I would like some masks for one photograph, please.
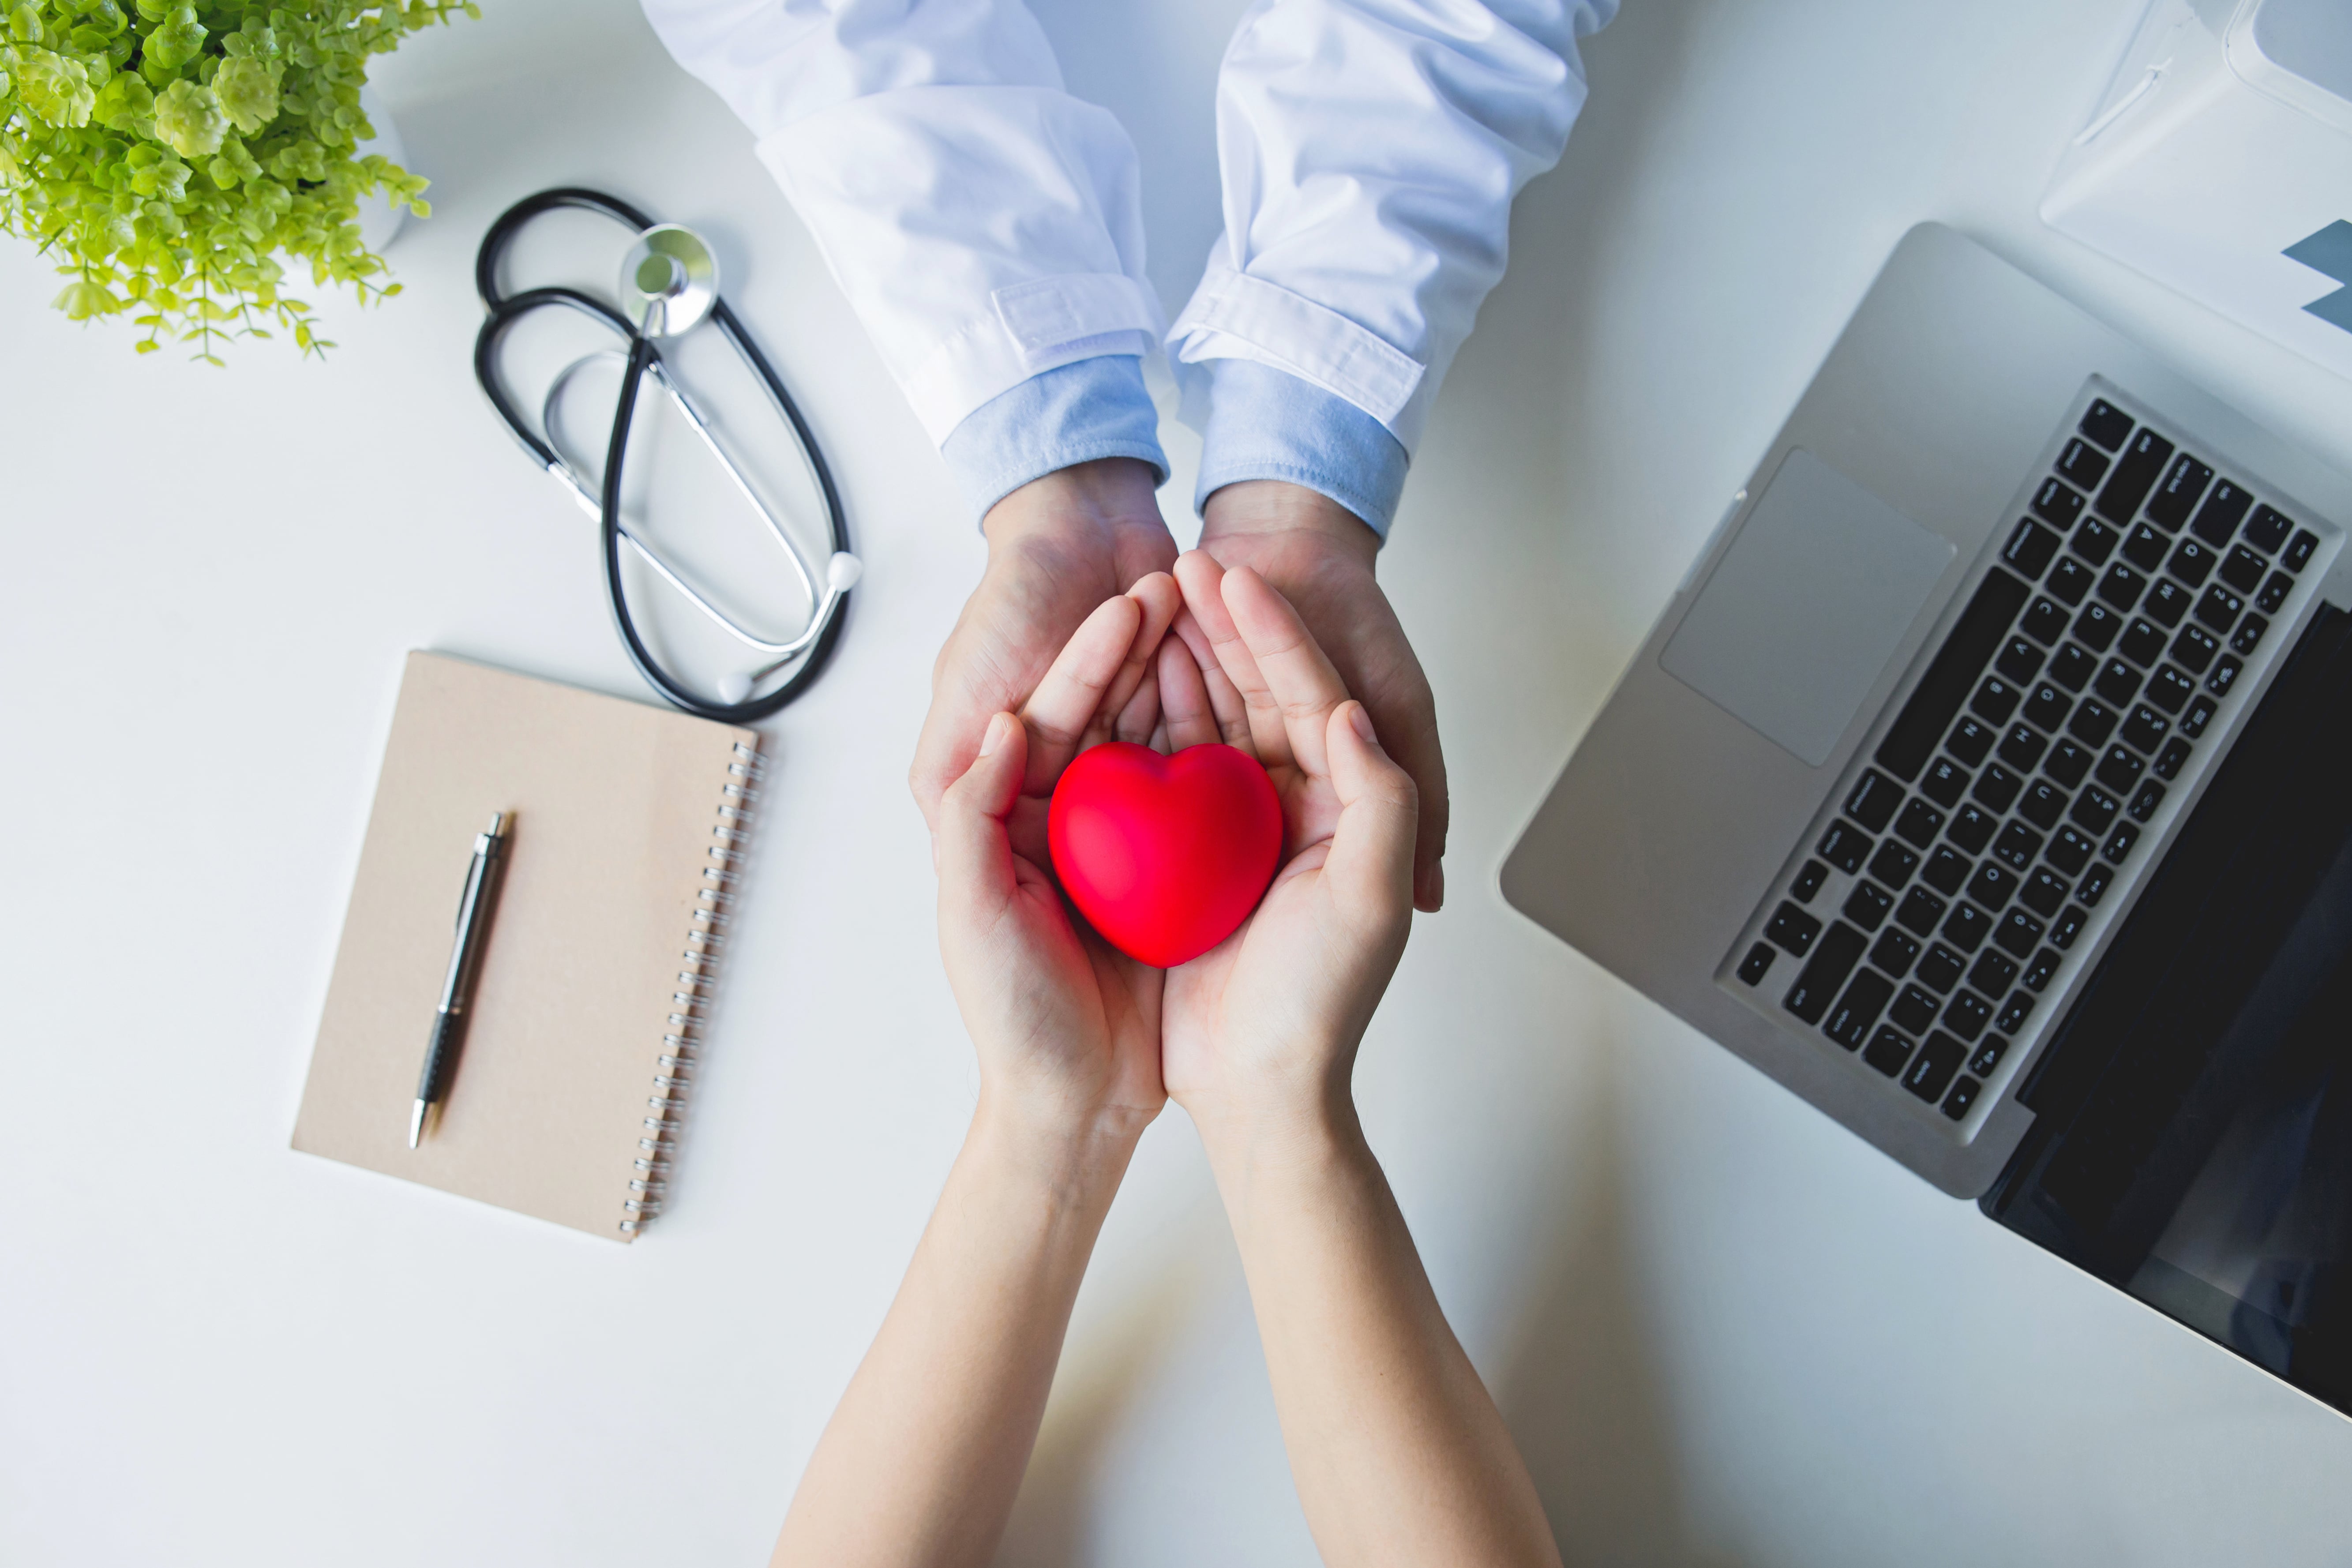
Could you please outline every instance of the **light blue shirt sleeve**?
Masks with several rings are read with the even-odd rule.
[[[1157,433],[1159,416],[1145,386],[1139,355],[1106,353],[1038,373],[990,399],[955,426],[940,448],[977,521],[1010,492],[1042,476],[1076,464],[1111,458],[1134,458],[1153,466],[1158,482],[1165,482],[1171,470]]]
[[[1285,371],[1249,360],[1221,357],[1200,365],[1208,381],[1202,463],[1195,496],[1196,510],[1225,484],[1259,479],[1283,480],[1318,491],[1358,516],[1385,542],[1410,462],[1406,449],[1381,422],[1349,401]]]

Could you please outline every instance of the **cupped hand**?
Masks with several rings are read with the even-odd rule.
[[[1250,752],[1266,767],[1284,808],[1285,859],[1260,905],[1237,931],[1209,953],[1167,973],[1160,1057],[1163,1083],[1212,1142],[1311,1130],[1346,1114],[1356,1046],[1404,948],[1413,908],[1413,864],[1419,803],[1412,777],[1381,748],[1373,718],[1349,692],[1295,609],[1250,568],[1227,570],[1200,551],[1177,563],[1186,606],[1159,654],[1157,693],[1171,748],[1219,739]]]
[[[1078,751],[1113,737],[1122,713],[1136,711],[1148,735],[1155,711],[1153,657],[1181,604],[1177,584],[1165,574],[1152,574],[1093,609],[1065,645],[1017,715],[1001,710],[985,721],[970,765],[941,795],[933,819],[940,941],[945,967],[981,1063],[982,1111],[1025,1137],[1055,1140],[1137,1137],[1165,1102],[1160,1056],[1162,973],[1118,953],[1067,911],[1043,852],[1045,814],[1054,784]]]

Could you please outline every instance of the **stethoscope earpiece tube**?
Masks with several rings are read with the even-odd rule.
[[[551,286],[507,296],[498,288],[498,266],[520,228],[542,213],[567,207],[596,212],[641,233],[656,226],[646,215],[610,195],[567,186],[541,192],[515,204],[490,226],[477,255],[476,283],[487,314],[473,350],[476,377],[493,411],[532,459],[584,500],[584,493],[551,444],[522,419],[497,375],[497,352],[509,327],[534,310],[559,306],[584,312],[628,340],[629,350],[609,437],[597,505],[608,600],[625,649],[643,677],[672,704],[692,714],[724,723],[749,724],[772,716],[803,692],[826,665],[841,636],[856,573],[838,490],[807,422],[778,374],[722,298],[714,301],[709,315],[763,385],[810,465],[826,507],[833,553],[824,587],[811,608],[820,622],[792,675],[772,693],[738,701],[705,700],[664,670],[640,636],[628,605],[621,568],[621,545],[630,539],[622,527],[620,500],[624,463],[639,387],[646,374],[660,363],[656,342],[618,310],[582,290]],[[673,584],[700,606],[709,607],[681,582]],[[667,575],[657,557],[647,556]]]

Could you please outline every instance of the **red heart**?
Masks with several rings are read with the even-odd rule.
[[[1062,887],[1096,931],[1122,952],[1155,967],[1172,967],[1212,949],[1242,923],[1261,899],[1278,866],[1283,835],[1280,805],[1262,764],[1236,748],[1214,742],[1192,746],[1168,758],[1142,745],[1112,742],[1084,751],[1064,773],[1051,800],[1048,826],[1049,851]]]

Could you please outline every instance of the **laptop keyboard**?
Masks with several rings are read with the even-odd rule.
[[[2105,924],[2124,904],[2149,853],[2200,777],[2242,686],[2252,684],[2284,643],[2336,543],[2125,408],[2114,393],[2091,398],[2063,435],[2048,472],[2036,480],[1909,696],[1885,715],[1726,961],[1726,979],[1759,1005],[1813,1032],[1927,1108],[1962,1124],[2013,1074]]]

